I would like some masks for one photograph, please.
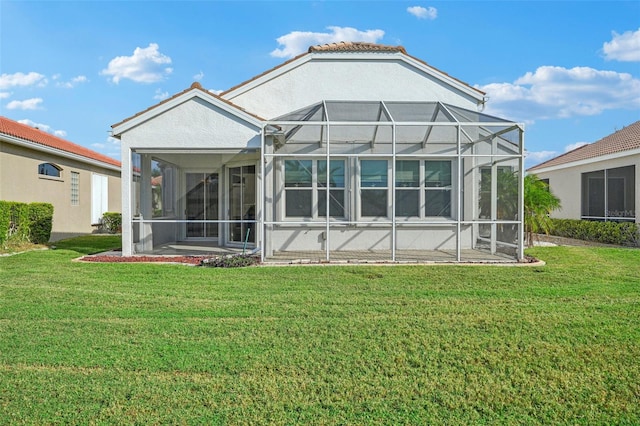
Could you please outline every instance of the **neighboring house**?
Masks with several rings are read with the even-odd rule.
[[[593,143],[585,145],[528,169],[527,171],[547,181],[552,191],[561,201],[562,209],[552,213],[552,217],[571,219],[610,221],[626,221],[640,223],[640,178],[637,173],[640,168],[640,120]]]
[[[190,88],[115,125],[112,134],[122,141],[123,181],[123,253],[167,253],[167,249],[182,247],[258,248],[264,260],[292,260],[453,261],[522,259],[523,255],[522,232],[523,125],[482,114],[486,94],[409,55],[402,47],[347,42],[311,47],[309,51],[216,96],[195,82]]]
[[[95,228],[91,225],[97,223],[106,211],[120,212],[121,201],[120,162],[116,160],[32,127],[17,122],[0,116],[0,200],[23,202],[42,202],[51,203],[54,207],[51,241],[78,235],[91,233]]]

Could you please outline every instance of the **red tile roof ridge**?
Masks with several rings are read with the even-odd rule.
[[[250,112],[228,100],[221,97],[221,96],[203,88],[199,82],[193,82],[189,88],[177,93],[172,96],[157,103],[115,124],[111,125],[112,129],[125,123],[150,111],[193,90],[198,90],[211,96],[212,96],[228,105],[253,117],[260,121],[267,121],[263,118]]]
[[[113,158],[56,136],[39,129],[18,122],[2,116],[0,116],[0,133],[40,145],[81,156],[93,160],[119,167],[121,167],[121,162]]]
[[[595,142],[588,144],[582,146],[527,169],[528,171],[532,171],[541,169],[590,159],[640,148],[640,121],[637,121]]]

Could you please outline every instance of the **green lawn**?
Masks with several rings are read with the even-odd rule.
[[[93,237],[58,243],[56,250],[30,252],[0,259],[0,424],[295,424],[640,424],[640,250],[603,248],[549,247],[531,249],[526,253],[547,261],[547,266],[508,267],[492,266],[339,266],[257,267],[238,269],[199,268],[179,265],[77,263],[70,260],[88,252],[120,245],[114,237]]]

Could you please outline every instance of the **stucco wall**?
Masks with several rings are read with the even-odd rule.
[[[121,141],[131,148],[169,148],[173,149],[224,148],[260,148],[260,129],[250,125],[224,110],[216,107],[199,98],[192,98],[157,116],[136,126],[122,134]]]
[[[119,172],[103,168],[60,156],[49,154],[0,141],[0,199],[8,201],[29,202],[42,202],[51,203],[54,207],[54,214],[51,240],[53,241],[71,236],[93,232],[94,228],[91,225],[92,173],[108,176],[108,211],[121,212],[121,189]],[[49,162],[57,165],[62,168],[61,178],[45,177],[38,174],[38,165],[45,162]],[[71,171],[79,173],[79,205],[71,206]]]
[[[343,61],[336,58],[328,59],[314,58],[313,60],[293,69],[287,73],[266,81],[250,90],[240,93],[233,91],[226,96],[232,102],[264,118],[272,119],[323,100],[427,101],[440,101],[472,110],[476,110],[477,100],[417,69],[398,59],[390,60],[378,60],[366,59]]]
[[[561,201],[562,209],[552,213],[551,217],[569,219],[581,219],[581,210],[582,194],[581,185],[582,173],[628,166],[635,165],[635,200],[636,222],[640,223],[640,154],[635,155],[602,161],[596,161],[591,163],[549,171],[532,172],[541,179],[549,179],[550,187],[552,191]]]

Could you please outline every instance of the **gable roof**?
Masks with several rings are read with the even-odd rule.
[[[162,109],[163,107],[170,108],[175,103],[179,103],[186,99],[191,95],[193,95],[206,98],[206,99],[218,101],[225,105],[227,110],[233,111],[237,115],[243,115],[256,125],[259,122],[265,121],[265,119],[254,114],[215,94],[203,88],[199,82],[193,82],[190,87],[170,97],[111,126],[114,130],[118,127],[125,125],[125,129],[120,129],[117,134],[112,135],[118,139],[121,132],[128,130],[130,123],[133,128],[133,121],[146,115],[157,109]]]
[[[533,171],[580,161],[592,159],[608,155],[620,153],[636,149],[640,149],[640,120],[619,130],[614,133],[599,140],[593,143],[585,145],[568,152],[539,164],[528,169],[528,171]]]
[[[66,140],[30,126],[15,121],[4,117],[0,116],[0,134],[6,135],[26,142],[35,148],[39,147],[52,149],[56,151],[62,151],[62,154],[70,154],[82,157],[87,160],[95,161],[119,168],[121,167],[121,162],[117,160]]]
[[[408,54],[403,46],[392,46],[372,43],[360,42],[343,42],[320,45],[310,46],[307,52],[299,55],[287,61],[249,79],[219,94],[222,97],[226,97],[234,92],[242,89],[270,74],[286,70],[288,67],[309,61],[315,54],[336,53],[394,53],[408,61],[430,73],[438,76],[442,79],[451,83],[480,99],[483,99],[486,93],[430,65],[424,61]]]

